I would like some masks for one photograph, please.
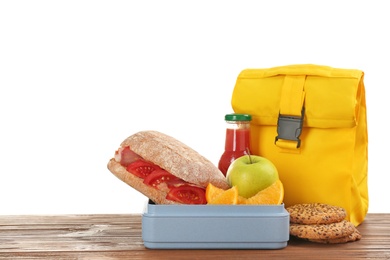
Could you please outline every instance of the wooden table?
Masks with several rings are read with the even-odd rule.
[[[0,216],[0,259],[157,259],[184,259],[188,258],[203,259],[207,257],[218,259],[267,259],[271,258],[298,259],[390,259],[390,214],[368,214],[366,220],[358,228],[364,237],[360,241],[334,245],[312,243],[296,239],[290,239],[286,248],[275,250],[151,250],[144,247],[141,235],[141,215],[71,215],[49,216]]]

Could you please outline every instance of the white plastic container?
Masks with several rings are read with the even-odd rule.
[[[142,217],[142,237],[146,248],[155,249],[280,249],[286,247],[289,239],[289,213],[285,210],[284,205],[267,205],[263,206],[241,205],[156,205],[150,202],[146,206],[145,211]]]

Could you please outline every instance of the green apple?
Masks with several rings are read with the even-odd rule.
[[[236,159],[229,167],[226,175],[227,181],[231,187],[237,186],[238,191],[239,195],[246,198],[250,198],[256,194],[260,191],[266,188],[275,182],[279,177],[277,169],[273,163],[269,160],[263,157],[255,155],[245,155]]]

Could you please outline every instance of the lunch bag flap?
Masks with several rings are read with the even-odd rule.
[[[292,90],[286,90],[282,92],[284,84],[289,81],[294,77],[301,81],[297,84],[302,84],[301,89],[302,100],[305,104],[305,115],[304,126],[321,128],[352,127],[356,125],[359,106],[360,94],[360,82],[363,76],[363,72],[356,70],[351,70],[335,69],[323,66],[305,65],[295,65],[293,66],[287,66],[270,69],[248,69],[241,72],[238,77],[233,93],[232,106],[251,113],[254,118],[254,123],[264,125],[277,125],[278,118],[281,106],[282,93],[288,97],[289,93],[291,98],[296,97],[297,93],[287,92]]]

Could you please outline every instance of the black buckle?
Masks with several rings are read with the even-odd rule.
[[[297,116],[295,116],[283,115],[279,114],[277,127],[277,131],[278,135],[275,138],[275,144],[278,139],[290,140],[293,141],[297,141],[297,148],[299,148],[301,143],[301,141],[299,138],[301,134],[303,125],[304,113],[304,108],[302,108],[302,110],[301,117]]]

